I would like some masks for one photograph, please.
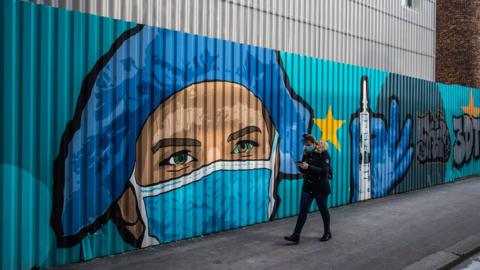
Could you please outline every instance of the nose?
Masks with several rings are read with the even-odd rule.
[[[208,163],[209,163],[216,160],[222,159],[222,145],[218,144],[213,147],[209,147],[206,154],[207,162]],[[223,147],[225,147],[224,145]]]

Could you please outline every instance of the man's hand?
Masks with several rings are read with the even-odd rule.
[[[308,163],[304,162],[301,162],[299,165],[300,168],[304,170],[307,170],[309,167]]]

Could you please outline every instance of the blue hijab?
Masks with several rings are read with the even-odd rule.
[[[288,86],[288,79],[283,71],[278,53],[272,50],[163,29],[145,26],[123,40],[102,66],[84,97],[84,106],[79,108],[73,121],[77,121],[77,128],[69,134],[63,150],[65,154],[61,161],[60,172],[56,172],[56,187],[61,187],[56,201],[64,201],[53,218],[58,223],[56,230],[59,237],[70,237],[81,234],[88,227],[95,231],[95,224],[102,216],[104,221],[109,208],[124,192],[135,165],[135,144],[145,122],[151,113],[164,101],[169,97],[192,84],[207,81],[225,81],[240,84],[247,88],[261,101],[268,112],[280,137],[280,176],[299,174],[294,160],[300,160],[302,153],[301,142],[302,134],[308,132],[312,116],[309,110]]]

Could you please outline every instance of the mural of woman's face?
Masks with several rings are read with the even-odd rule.
[[[205,82],[190,86],[171,97],[159,106],[147,120],[137,141],[136,148],[136,164],[135,177],[139,185],[146,186],[168,181],[188,174],[196,170],[219,160],[231,161],[236,160],[269,160],[270,156],[274,133],[272,123],[260,100],[242,85],[225,82]]]
[[[186,176],[217,161],[259,161],[278,160],[278,151],[273,151],[275,132],[273,124],[261,101],[246,88],[238,84],[218,81],[193,84],[172,96],[158,106],[145,122],[136,144],[136,162],[134,176],[137,185],[143,187],[153,186]],[[118,202],[122,226],[127,229],[137,242],[144,235],[146,222],[139,212],[134,188],[128,187]],[[276,176],[279,162],[275,162],[275,171],[271,173]],[[276,153],[276,157],[271,157],[272,153]],[[269,187],[264,187],[267,192]]]
[[[65,127],[58,155],[54,163],[54,199],[59,202],[52,205],[52,225],[61,246],[73,246],[111,220],[115,223],[122,238],[130,244],[143,247],[263,222],[275,218],[280,201],[277,188],[281,178],[296,179],[301,176],[294,161],[302,157],[301,134],[308,132],[313,123],[313,112],[310,106],[290,85],[281,52],[147,26],[139,25],[122,33],[84,79],[74,115]],[[89,210],[83,215],[77,215],[79,206]],[[103,200],[89,200],[92,195]],[[171,228],[183,228],[181,233]],[[195,217],[186,220],[182,216]]]

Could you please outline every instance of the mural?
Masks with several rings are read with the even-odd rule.
[[[471,161],[472,157],[476,160],[480,159],[480,118],[477,117],[480,115],[480,108],[474,106],[473,90],[470,91],[469,105],[461,107],[464,113],[463,115],[453,117],[453,129],[455,134],[454,155],[454,160],[453,164],[456,168],[460,168]]]
[[[333,171],[331,207],[432,186],[477,174],[480,162],[480,109],[475,105],[480,98],[480,90],[440,84],[395,74],[175,31],[134,24],[74,12],[18,3],[19,12],[32,14],[31,9],[39,9],[35,14],[52,13],[60,21],[54,24],[46,17],[31,18],[15,28],[23,45],[17,48],[15,43],[4,43],[2,49],[23,63],[6,63],[16,69],[5,70],[0,79],[9,90],[0,96],[3,107],[1,142],[0,169],[2,180],[2,219],[13,221],[1,226],[1,269],[42,267],[69,263],[278,219],[297,214],[302,177],[295,164],[302,156],[301,137],[308,132],[328,142]],[[42,30],[57,25],[48,38],[29,34],[37,22]]]
[[[401,130],[398,123],[399,103],[395,96],[390,97],[390,106],[389,121],[386,120],[383,114],[373,113],[369,107],[368,86],[367,78],[362,78],[361,99],[361,107],[352,117],[350,128],[352,144],[352,162],[351,201],[363,200],[385,196],[396,182],[404,175],[412,160],[413,152],[413,147],[410,143],[410,134],[412,126],[412,122],[410,118],[406,119]]]
[[[142,247],[265,221],[274,218],[279,201],[276,190],[279,175],[299,175],[295,161],[301,159],[301,135],[309,131],[312,118],[308,106],[290,89],[281,66],[281,60],[276,52],[157,28],[138,26],[121,37],[105,62],[99,63],[98,72],[89,77],[81,95],[88,98],[77,103],[77,112],[64,133],[61,152],[55,163],[54,203],[52,222],[60,245],[67,247],[77,244],[87,232],[92,232],[112,216],[124,237],[130,244]],[[184,217],[193,217],[191,222],[184,224]],[[83,215],[78,215],[78,209],[84,209]],[[248,215],[241,214],[248,209]]]
[[[422,116],[417,116],[417,132],[418,136],[416,144],[417,148],[416,155],[417,159],[420,163],[433,162],[440,162],[444,163],[447,162],[450,156],[451,148],[451,144],[450,137],[444,115],[442,111],[438,111],[435,117],[430,112],[426,115]]]
[[[400,106],[398,112],[397,118],[400,124],[410,120],[411,122],[409,143],[414,150],[414,154],[408,168],[402,176],[400,181],[396,181],[387,193],[399,193],[444,183],[446,178],[446,172],[450,166],[446,162],[450,159],[450,154],[444,152],[448,151],[448,147],[442,147],[442,145],[451,143],[448,138],[452,138],[448,132],[442,134],[449,125],[451,119],[447,119],[446,110],[446,106],[452,109],[456,106],[446,102],[439,89],[439,84],[433,82],[415,79],[395,74],[389,74],[383,83],[377,98],[377,111],[382,114],[388,115],[391,97],[394,96]],[[428,125],[426,125],[426,118],[431,115],[434,117]],[[419,181],[419,175],[423,175],[425,180]],[[419,90],[422,94],[421,98],[416,96]],[[442,126],[442,120],[444,120],[446,126]]]

